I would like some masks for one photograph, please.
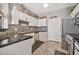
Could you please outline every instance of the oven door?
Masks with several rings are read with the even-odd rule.
[[[78,46],[79,43],[77,42],[75,42],[75,52],[74,50],[75,54],[74,52],[75,55],[79,55],[79,44]]]
[[[73,55],[74,54],[73,51],[73,37],[69,36],[71,35],[66,34],[65,41],[66,39],[66,47],[69,55]]]

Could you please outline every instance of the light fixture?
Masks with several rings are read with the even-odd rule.
[[[48,4],[46,3],[42,5],[44,6],[42,7],[47,8],[48,6]]]
[[[15,34],[14,36],[16,39],[17,35],[17,34]]]
[[[17,28],[15,28],[15,31],[17,31]]]

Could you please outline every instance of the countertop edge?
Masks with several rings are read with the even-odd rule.
[[[0,45],[0,49],[1,48],[11,45],[15,43],[19,43],[20,42],[28,39],[33,38],[33,36],[29,36],[31,37],[28,37],[24,39],[20,40],[10,43],[4,45]]]

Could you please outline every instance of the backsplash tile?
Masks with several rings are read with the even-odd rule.
[[[31,31],[29,26],[25,26],[13,25],[9,25],[9,30],[13,32],[13,30],[14,32],[16,28],[18,30],[15,32],[26,32],[26,33]]]
[[[35,26],[26,26],[14,25],[10,24],[12,25],[9,25],[9,30],[13,32],[23,32],[27,33],[34,32],[43,32],[43,31],[47,32],[47,27],[45,27],[47,26],[43,27],[39,26],[41,27]],[[17,29],[17,31],[14,30]]]

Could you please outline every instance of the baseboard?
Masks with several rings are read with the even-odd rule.
[[[61,43],[62,42],[59,38],[59,42],[58,40],[49,39],[46,41],[50,41],[57,42]]]

